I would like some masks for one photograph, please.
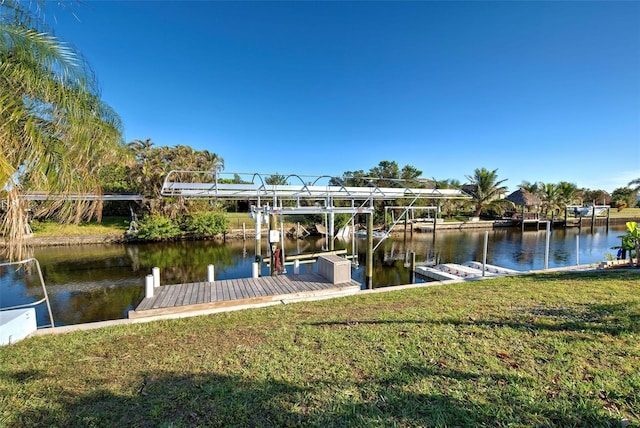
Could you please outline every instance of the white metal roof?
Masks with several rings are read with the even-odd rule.
[[[438,199],[449,198],[465,199],[469,196],[457,189],[440,189],[407,187],[408,182],[400,180],[378,179],[366,179],[370,185],[361,187],[307,184],[298,176],[289,176],[299,178],[300,184],[287,184],[273,185],[265,184],[261,177],[250,184],[219,183],[216,175],[210,172],[186,171],[171,171],[166,177],[161,190],[162,196],[177,196],[197,198],[242,199],[276,198],[281,199],[303,199],[362,200],[391,200],[405,198],[419,198]],[[376,182],[392,183],[398,187],[377,187]]]

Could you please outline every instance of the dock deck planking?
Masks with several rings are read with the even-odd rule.
[[[206,284],[205,282],[204,300],[205,301],[211,301],[211,284],[212,283],[208,282]]]
[[[243,287],[242,284],[241,280],[234,280],[234,283],[240,292],[241,299],[242,298],[248,298],[255,297],[251,292],[251,287]]]
[[[332,284],[318,274],[312,273],[290,276],[282,275],[275,277],[247,278],[183,284],[175,284],[162,286],[155,289],[154,297],[143,299],[136,309],[129,312],[129,318],[142,318],[156,315],[179,314],[211,309],[224,308],[254,304],[261,304],[316,296],[349,294],[356,293],[360,288],[360,284],[355,281],[338,284]]]
[[[232,281],[233,289],[233,293],[234,299],[240,299],[244,298],[241,287],[239,287],[237,279],[235,279]]]
[[[206,286],[205,282],[200,282],[198,286],[198,301],[205,301],[205,292]]]

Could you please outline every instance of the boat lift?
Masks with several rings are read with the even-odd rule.
[[[277,216],[282,224],[284,215],[312,214],[325,214],[328,218],[328,230],[332,237],[329,241],[329,250],[333,249],[334,218],[336,213],[351,214],[352,225],[357,214],[367,215],[367,248],[365,282],[367,288],[372,288],[373,262],[373,254],[382,241],[373,248],[373,224],[374,202],[379,201],[407,201],[404,207],[407,211],[420,199],[466,199],[470,197],[460,190],[452,189],[434,189],[422,187],[408,187],[420,182],[416,180],[411,181],[383,178],[354,177],[367,185],[363,186],[348,186],[343,183],[353,177],[307,176],[294,174],[283,176],[285,184],[268,184],[265,178],[274,174],[248,173],[222,173],[218,170],[204,171],[186,171],[174,170],[167,173],[160,194],[166,197],[180,197],[202,199],[257,201],[250,209],[255,222],[255,247],[256,261],[261,261],[262,222],[269,224],[269,231],[277,231]],[[270,234],[269,242],[272,247],[279,239],[282,250],[284,248],[284,237]],[[275,275],[275,262],[271,260],[271,274]],[[241,177],[251,177],[245,181]],[[390,233],[387,229],[385,237]]]

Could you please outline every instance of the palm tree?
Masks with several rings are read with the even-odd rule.
[[[559,205],[568,205],[576,203],[578,198],[578,188],[576,184],[564,181],[562,181],[557,185],[558,201]]]
[[[560,198],[561,196],[558,185],[551,183],[540,183],[540,194],[542,201],[542,207],[544,211],[544,215],[547,216],[550,210],[553,212],[560,207]]]
[[[9,258],[19,256],[20,244],[27,230],[26,202],[21,195],[25,188],[61,194],[73,192],[99,192],[98,171],[108,160],[116,159],[122,147],[120,118],[99,99],[97,87],[90,69],[82,57],[55,37],[34,14],[17,1],[5,0],[0,3],[0,192],[7,202],[7,208],[0,230],[9,240]],[[77,219],[92,212],[96,204],[77,204],[73,206],[59,201],[46,205],[48,213],[56,212],[66,219]]]
[[[507,205],[514,205],[509,201],[501,198],[507,190],[506,186],[501,185],[508,179],[498,180],[497,169],[490,171],[485,168],[479,168],[474,171],[474,175],[465,177],[469,180],[471,190],[471,195],[475,208],[474,216],[477,217],[485,210],[490,208],[500,210]]]
[[[527,181],[523,181],[518,187],[522,190],[525,190],[531,194],[535,196],[540,196],[541,188],[542,183],[537,182],[531,183]]]
[[[628,187],[633,188],[631,189],[637,191],[635,192],[640,192],[640,178],[635,178],[637,179],[632,180],[628,183]]]

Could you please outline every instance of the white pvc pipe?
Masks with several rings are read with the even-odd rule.
[[[546,229],[545,250],[544,269],[547,270],[549,266],[549,259],[550,239],[550,222],[546,222]]]
[[[153,283],[154,287],[159,287],[160,285],[160,271],[159,267],[153,267],[152,269],[152,273]]]
[[[294,274],[297,275],[300,273],[300,260],[297,259],[293,261],[294,267]]]
[[[253,264],[252,262],[252,278],[258,278],[259,270],[259,266],[258,262],[254,262]]]
[[[154,294],[154,280],[153,275],[150,274],[145,276],[145,298],[152,298]]]
[[[579,244],[580,238],[579,240],[579,235],[576,235],[576,265],[579,265],[579,252],[580,248]]]
[[[209,264],[207,268],[207,281],[210,282],[214,282],[214,265],[210,264]]]
[[[484,234],[483,258],[482,265],[482,275],[484,278],[485,274],[485,270],[487,257],[488,243],[488,231],[485,231]]]
[[[283,216],[281,213],[280,218],[280,238],[281,260],[283,271],[282,273],[286,274],[285,259],[285,236],[284,227]]]

